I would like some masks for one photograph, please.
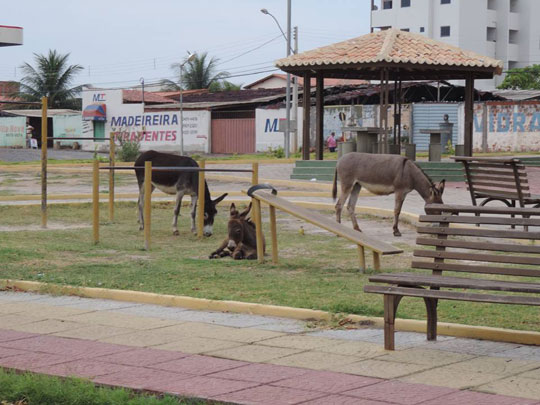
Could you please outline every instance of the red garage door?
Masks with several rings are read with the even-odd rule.
[[[212,153],[255,153],[255,118],[212,118],[211,138],[212,148]]]

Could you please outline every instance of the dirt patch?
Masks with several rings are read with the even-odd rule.
[[[43,228],[39,225],[32,225],[10,226],[0,226],[0,232],[8,232],[31,231],[36,231],[59,230],[86,229],[92,227],[87,224],[70,224],[52,223],[48,223],[47,228]]]

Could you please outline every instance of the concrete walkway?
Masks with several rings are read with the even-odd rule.
[[[304,322],[259,316],[197,311],[112,301],[7,292],[0,292],[0,367],[61,376],[76,376],[90,379],[96,383],[246,404],[454,404],[458,405],[475,404],[540,404],[540,347],[443,337],[436,342],[426,342],[424,335],[412,333],[396,333],[396,352],[386,352],[382,349],[383,335],[379,329],[329,330],[309,329]]]

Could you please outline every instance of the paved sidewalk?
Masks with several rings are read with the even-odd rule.
[[[121,302],[9,292],[0,292],[0,367],[54,375],[90,378],[97,383],[247,404],[460,404],[540,404],[540,347],[445,337],[435,342],[426,342],[423,334],[396,333],[396,352],[387,352],[382,349],[383,335],[380,329],[330,330],[310,329],[301,321],[249,315],[199,311]]]

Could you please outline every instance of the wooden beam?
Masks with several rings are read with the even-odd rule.
[[[304,82],[303,87],[303,121],[302,160],[310,160],[310,155],[309,151],[310,149],[310,115],[311,93],[311,87],[310,83],[311,77],[309,73],[305,73],[303,78]]]
[[[324,115],[324,100],[323,96],[324,86],[324,77],[322,73],[318,73],[316,77],[316,160],[323,160],[324,135],[323,131]]]
[[[472,156],[473,152],[473,135],[474,93],[474,79],[471,73],[466,78],[465,95],[465,99],[464,114],[465,118],[464,139],[464,152],[465,156]]]

